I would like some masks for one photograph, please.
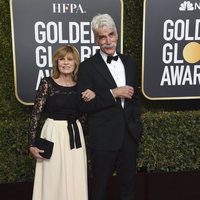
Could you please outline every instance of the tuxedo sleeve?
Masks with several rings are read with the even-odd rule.
[[[98,89],[95,84],[95,74],[91,64],[92,63],[82,62],[79,67],[78,78],[78,88],[79,104],[80,110],[84,112],[93,112],[108,108],[109,107],[115,106],[116,104],[115,100],[109,88],[107,89]],[[95,92],[96,96],[95,98],[88,102],[85,102],[82,98],[82,97],[81,93],[85,91],[87,89],[89,89]]]
[[[140,112],[141,104],[140,97],[139,92],[140,94],[139,89],[139,78],[138,71],[139,71],[138,67],[139,67],[136,62],[133,59],[131,60],[132,62],[131,66],[133,66],[133,71],[132,75],[133,73],[134,87],[134,91],[133,100],[134,112],[135,117],[137,120],[140,116],[140,114],[141,110]]]

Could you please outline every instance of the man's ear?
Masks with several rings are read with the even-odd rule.
[[[116,31],[115,35],[116,33],[116,38],[118,41],[118,33]]]
[[[97,37],[95,37],[95,42],[98,47],[99,45],[99,41]]]

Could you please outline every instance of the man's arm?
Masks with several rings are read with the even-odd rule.
[[[91,73],[90,67],[93,67],[88,65],[91,63],[83,62],[85,63],[80,64],[78,75],[78,87],[79,103],[80,109],[84,112],[94,112],[100,110],[116,105],[115,99],[114,98],[110,91],[110,89],[101,90],[97,90],[95,87],[95,75]],[[93,91],[96,95],[93,99],[89,101],[85,101],[83,97],[82,96],[84,91],[88,90],[86,89],[89,89]]]

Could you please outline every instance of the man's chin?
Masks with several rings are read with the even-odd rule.
[[[108,55],[114,55],[114,54],[116,50],[112,48],[108,49],[105,49],[104,52]]]

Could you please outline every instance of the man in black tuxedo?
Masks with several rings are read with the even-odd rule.
[[[94,34],[96,42],[100,47],[94,56],[82,62],[80,65],[78,76],[78,91],[81,97],[80,100],[80,106],[81,110],[88,113],[89,137],[89,145],[91,152],[93,179],[91,191],[91,200],[105,200],[107,186],[114,170],[116,170],[119,179],[120,197],[121,200],[135,200],[135,183],[136,162],[138,142],[142,132],[142,126],[140,120],[140,105],[138,95],[138,85],[137,66],[133,60],[129,57],[116,52],[116,49],[118,37],[116,26],[112,18],[107,14],[101,14],[94,17],[91,24]],[[95,99],[91,95],[91,89],[95,94]]]

